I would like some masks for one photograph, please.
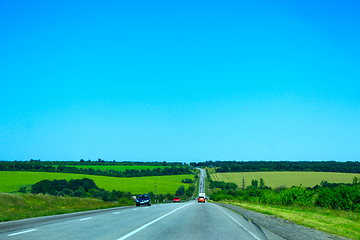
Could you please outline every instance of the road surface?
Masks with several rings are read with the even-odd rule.
[[[200,194],[201,193],[205,193],[205,181],[206,173],[204,169],[197,168],[200,170],[199,179],[199,196]]]
[[[33,219],[24,220],[0,223],[0,239],[7,239],[11,240],[22,239],[114,239],[177,239],[175,240],[187,239],[282,239],[269,231],[262,229],[251,222],[245,219],[240,215],[228,209],[212,203],[197,203],[197,201],[191,201],[182,203],[154,204],[148,207],[118,208],[110,211],[98,212],[83,216],[76,216],[58,220],[55,218],[48,222],[33,223]]]

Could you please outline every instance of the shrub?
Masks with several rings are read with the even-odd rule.
[[[282,205],[286,206],[291,205],[296,203],[299,204],[311,204],[311,200],[314,193],[312,190],[307,190],[306,188],[299,186],[300,187],[295,187],[289,188],[281,192],[280,191],[280,196],[282,204]]]
[[[176,191],[175,196],[181,196],[185,194],[185,188],[183,185],[179,187]]]

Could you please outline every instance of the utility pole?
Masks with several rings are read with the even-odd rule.
[[[243,176],[242,186],[242,190],[245,190],[245,181]]]
[[[155,202],[157,202],[157,193],[156,184],[156,180],[155,182]]]

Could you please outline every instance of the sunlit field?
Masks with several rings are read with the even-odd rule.
[[[147,193],[151,191],[155,193],[155,182],[156,184],[156,194],[165,193],[174,193],[182,185],[184,185],[186,189],[188,184],[181,183],[181,180],[186,178],[193,179],[194,175],[179,175],[157,176],[130,178],[123,178],[100,176],[79,174],[63,173],[34,172],[0,171],[0,192],[12,192],[17,191],[20,187],[25,186],[29,188],[35,183],[46,179],[51,180],[58,179],[56,180],[64,179],[68,181],[72,179],[79,179],[86,178],[93,179],[98,187],[110,191],[114,189],[118,191],[128,191],[135,194],[138,193]]]
[[[212,180],[217,181],[233,182],[241,186],[242,186],[243,177],[245,181],[245,186],[251,185],[251,180],[263,178],[267,186],[274,188],[282,186],[288,187],[297,186],[301,185],[307,187],[313,187],[320,184],[322,180],[327,181],[330,183],[352,183],[354,177],[360,178],[360,174],[344,173],[315,172],[232,172],[230,173],[212,173],[211,176]]]

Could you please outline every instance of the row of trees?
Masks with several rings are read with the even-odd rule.
[[[171,175],[175,175],[190,174],[192,173],[188,165],[180,166],[176,166],[172,165],[168,167],[159,168],[153,169],[140,170],[134,169],[127,169],[123,172],[114,170],[108,170],[94,169],[90,167],[82,168],[66,166],[65,164],[55,165],[59,162],[52,162],[30,161],[16,161],[12,162],[6,161],[0,161],[0,171],[22,171],[45,172],[50,172],[73,173],[81,174],[98,175],[104,176],[123,177],[133,177],[152,176]]]
[[[94,161],[81,159],[78,161],[41,161],[40,159],[36,160],[32,159],[28,161],[31,162],[39,162],[46,164],[67,165],[108,165],[115,166],[113,165],[130,166],[177,166],[186,165],[186,163],[178,162],[168,162],[164,161],[160,162],[156,161],[155,162],[133,161],[117,161],[115,160],[111,161],[107,161],[103,159],[100,158]],[[15,160],[15,162],[20,162],[16,160]]]
[[[360,212],[360,184],[354,179],[354,184],[330,184],[323,181],[321,186],[316,186],[313,188],[306,188],[301,186],[294,186],[291,188],[280,188],[272,189],[264,184],[261,188],[254,180],[252,181],[253,185],[249,186],[244,190],[223,189],[214,193],[209,197],[213,200],[218,201],[223,199],[244,201],[249,202],[289,206],[293,205],[300,206],[312,206],[321,207],[329,209],[335,209],[352,211],[356,212]]]
[[[42,193],[43,194],[48,194],[58,196],[86,197],[92,197],[101,199],[104,201],[115,201],[123,203],[131,203],[130,197],[133,195],[129,192],[118,191],[114,190],[110,192],[99,188],[92,179],[84,178],[82,179],[73,179],[69,181],[65,180],[52,180],[54,181],[47,180],[43,180],[39,182],[32,185],[31,193],[36,194]],[[20,189],[21,193],[25,189]]]
[[[360,162],[350,162],[320,161],[299,161],[295,162],[289,161],[250,161],[246,162],[226,161],[221,162],[219,161],[214,162],[208,161],[204,163],[198,163],[194,165],[194,163],[189,163],[193,166],[208,167],[216,167],[215,172],[251,172],[274,171],[303,171],[326,172],[332,172],[355,173],[360,173]]]
[[[195,187],[193,186],[189,186],[188,189],[185,190],[185,188],[183,185],[181,186],[176,190],[175,195],[176,196],[182,196],[187,195],[185,196],[189,197],[193,196],[193,191],[194,193]]]
[[[209,185],[210,188],[221,188],[223,190],[236,190],[238,186],[236,183],[231,182],[215,181],[209,180],[210,184]]]

